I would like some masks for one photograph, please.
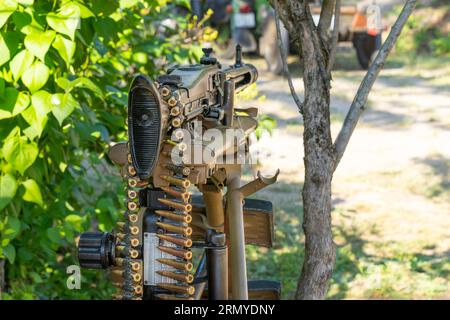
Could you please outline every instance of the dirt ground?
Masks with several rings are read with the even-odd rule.
[[[335,241],[338,246],[337,264],[329,294],[329,298],[450,298],[450,103],[450,63],[420,67],[404,64],[401,60],[391,59],[377,81],[370,96],[368,108],[357,127],[341,163],[333,177],[333,218]],[[272,173],[278,168],[282,169],[278,183],[259,193],[258,197],[273,201],[275,210],[275,248],[271,250],[248,248],[250,277],[280,279],[283,285],[283,298],[291,298],[294,292],[303,254],[303,233],[301,229],[303,169],[302,120],[290,95],[286,79],[261,71],[257,86],[259,99],[240,102],[246,106],[258,106],[260,114],[267,114],[278,122],[272,136],[266,133],[258,142],[259,166],[263,173]],[[332,84],[331,120],[333,137],[337,135],[343,120],[364,73],[357,68],[352,48],[340,47]],[[290,57],[290,64],[298,94],[302,97],[303,87],[298,63],[295,57]],[[250,61],[264,71],[264,61],[254,58]]]

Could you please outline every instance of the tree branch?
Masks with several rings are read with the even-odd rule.
[[[332,38],[331,46],[328,63],[327,66],[327,73],[330,74],[334,64],[337,47],[338,40],[339,36],[340,16],[341,0],[336,0],[335,3],[334,17],[334,22]]]
[[[331,25],[331,21],[332,21],[335,0],[324,0],[321,8],[320,17],[318,25],[318,30],[323,42],[326,43],[328,42],[328,32]]]
[[[404,6],[400,14],[392,28],[386,40],[382,46],[359,87],[354,99],[347,114],[341,129],[334,143],[335,162],[334,166],[334,170],[336,169],[344,153],[353,132],[361,115],[365,108],[369,94],[377,77],[385,62],[389,54],[396,42],[402,30],[402,29],[415,7],[417,0],[408,0]]]
[[[278,10],[278,2],[274,0],[273,4],[274,8],[274,14],[277,32],[278,45],[280,49],[282,64],[283,62],[283,70],[287,79],[288,83],[294,102],[295,102],[300,113],[302,113],[302,106],[303,104],[300,99],[296,93],[293,83],[292,79],[287,63],[287,52],[286,52],[282,42],[281,31],[280,20]]]

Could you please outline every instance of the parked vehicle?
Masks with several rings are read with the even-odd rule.
[[[191,6],[194,13],[200,17],[210,8],[213,12],[210,21],[211,25],[219,31],[219,35],[216,45],[216,50],[222,58],[233,58],[235,45],[240,44],[244,53],[257,53],[266,60],[268,70],[276,74],[282,73],[283,67],[278,43],[274,11],[267,0],[191,0]],[[381,20],[379,8],[375,5],[357,5],[342,6],[340,11],[339,42],[352,42],[359,63],[362,68],[367,69],[381,45]],[[310,8],[314,22],[319,23],[322,1],[310,1]],[[285,48],[285,52],[289,52],[289,38],[287,30],[282,25],[281,32],[282,42]],[[332,21],[330,31],[331,33],[335,21]]]
[[[198,0],[191,0],[191,6],[194,13],[201,18],[208,9],[214,10],[210,20],[211,25],[219,31],[219,36],[217,40],[217,51],[221,57],[229,59],[233,57],[236,44],[240,44],[244,53],[255,53],[265,58],[268,70],[279,75],[282,71],[282,62],[280,52],[280,48],[277,42],[277,34],[273,10],[267,0],[208,0],[204,1]],[[289,50],[289,37],[286,29],[282,27],[281,31],[283,42],[287,53]]]

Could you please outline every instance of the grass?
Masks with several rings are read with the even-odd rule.
[[[377,216],[377,210],[383,210],[364,202],[362,207],[358,207],[352,210],[344,205],[339,207],[333,214],[335,226],[335,240],[338,244],[336,268],[329,294],[329,298],[386,299],[415,299],[444,298],[450,296],[450,251],[436,250],[436,242],[431,234],[411,239],[401,237],[397,240],[385,239],[385,232],[381,232],[383,227],[382,215]],[[449,160],[439,153],[423,158],[417,159],[415,164],[406,170],[381,172],[365,178],[377,182],[377,187],[383,189],[391,188],[395,193],[399,190],[422,197],[434,202],[445,203],[450,198],[449,177]],[[366,212],[373,218],[363,219],[358,215]],[[406,219],[400,223],[409,224]],[[395,212],[391,214],[403,214]]]
[[[334,232],[335,241],[337,245],[337,256],[335,268],[328,295],[329,299],[412,299],[444,298],[450,295],[449,279],[450,275],[450,268],[449,251],[439,254],[433,253],[434,246],[428,242],[416,243],[413,248],[404,244],[383,240],[382,236],[378,241],[370,241],[366,239],[367,235],[376,236],[380,234],[376,222],[366,223],[361,223],[354,212],[362,209],[357,207],[357,210],[335,209],[333,215],[335,221]],[[300,230],[300,215],[302,208],[299,203],[284,201],[279,201],[275,211],[275,220],[276,229],[274,249],[259,248],[251,246],[247,247],[249,279],[274,279],[274,274],[282,283],[282,299],[292,299],[295,293],[298,277],[303,259],[303,236]],[[293,188],[284,185],[280,189],[287,194],[292,193]]]
[[[443,202],[450,200],[450,159],[445,157],[441,154],[437,153],[425,158],[416,159],[416,162],[420,165],[424,167],[428,174],[429,178],[419,184],[415,184],[414,187],[416,187],[417,192],[421,193],[427,197],[442,201]]]
[[[329,298],[341,299],[345,298],[368,299],[412,299],[443,298],[450,294],[449,280],[450,272],[449,252],[435,253],[433,245],[424,241],[411,245],[390,241],[385,241],[377,228],[360,222],[355,214],[345,214],[344,210],[335,210],[334,214],[339,222],[334,229],[335,240],[338,245],[336,267],[329,293]],[[368,240],[368,233],[380,239],[376,241]]]
[[[421,196],[438,203],[446,203],[450,197],[450,159],[439,153],[435,153],[425,157],[415,158],[414,161],[407,170],[388,170],[354,177],[348,182],[363,181],[376,181],[379,188],[389,188],[397,190],[403,190],[412,194]]]

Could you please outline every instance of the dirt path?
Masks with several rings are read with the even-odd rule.
[[[406,67],[383,70],[371,94],[367,110],[354,134],[342,161],[334,176],[333,187],[333,216],[336,233],[336,241],[339,246],[337,270],[330,296],[338,298],[352,297],[357,298],[382,297],[386,298],[429,297],[446,297],[450,295],[448,278],[450,274],[450,170],[450,85],[448,68],[424,71],[417,73]],[[267,135],[257,143],[261,153],[260,161],[263,172],[271,172],[281,168],[280,185],[264,192],[263,196],[274,200],[277,211],[277,233],[282,244],[278,256],[287,250],[293,255],[300,250],[295,240],[301,240],[302,236],[286,234],[299,232],[301,207],[300,192],[304,174],[301,118],[290,96],[286,81],[282,78],[261,72],[257,86],[259,93],[266,97],[256,102],[261,114],[267,114],[277,120],[278,126],[271,138]],[[364,72],[339,70],[334,75],[332,94],[332,132],[335,137]],[[294,276],[282,282],[290,290],[295,289]],[[294,82],[299,94],[303,94],[302,79],[296,78]],[[257,276],[262,273],[256,268],[250,267]],[[252,62],[263,68],[263,63],[257,60]],[[272,259],[278,259],[276,251]],[[244,102],[251,106],[255,102]]]

